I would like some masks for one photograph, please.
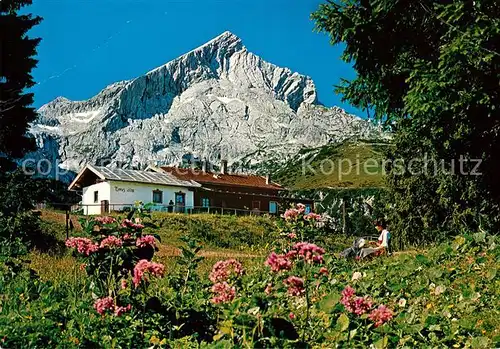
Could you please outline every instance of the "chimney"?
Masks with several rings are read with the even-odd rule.
[[[271,183],[271,179],[269,174],[267,174],[265,178],[266,178],[266,185],[269,185]]]
[[[205,157],[204,160],[202,162],[202,172],[206,173],[207,171],[208,161]]]
[[[226,160],[222,160],[221,163],[221,174],[227,174],[228,166],[228,161]]]

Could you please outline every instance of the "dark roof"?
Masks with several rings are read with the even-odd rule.
[[[102,180],[109,180],[129,182],[146,183],[162,185],[186,187],[201,187],[198,183],[187,180],[180,179],[168,173],[121,169],[112,169],[110,168],[87,165],[77,176],[71,184],[69,188],[70,190],[77,184],[84,174],[85,172],[90,171],[91,172]]]
[[[173,175],[179,179],[187,181],[195,181],[202,184],[207,184],[218,185],[247,187],[267,189],[278,190],[285,190],[282,186],[276,183],[271,182],[267,185],[266,178],[261,176],[246,174],[225,174],[210,172],[206,172],[199,170],[187,168],[169,167],[161,167],[162,170]]]

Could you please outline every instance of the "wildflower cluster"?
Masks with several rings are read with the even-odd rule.
[[[235,298],[236,294],[236,289],[234,286],[230,286],[227,282],[221,282],[214,284],[211,289],[211,291],[215,294],[211,301],[215,304],[225,303],[230,302]]]
[[[166,269],[162,264],[151,262],[155,251],[144,252],[141,248],[150,246],[157,251],[155,237],[151,235],[142,236],[143,225],[141,219],[137,218],[133,221],[126,219],[119,223],[112,217],[97,217],[87,221],[82,221],[82,226],[88,236],[94,236],[94,239],[79,237],[71,238],[66,241],[66,246],[74,248],[86,259],[81,267],[87,270],[88,276],[94,278],[94,281],[100,283],[100,288],[109,295],[116,295],[118,298],[108,297],[100,298],[95,302],[94,307],[99,314],[112,313],[117,317],[131,310],[131,305],[121,306],[117,305],[124,303],[119,300],[123,291],[129,288],[129,279],[134,287],[125,293],[131,297],[140,294],[145,290],[139,287],[143,280],[147,282],[150,277],[162,277]],[[130,297],[126,302],[130,302]]]
[[[308,263],[318,263],[320,264],[324,262],[323,256],[325,253],[324,249],[314,244],[306,242],[299,242],[293,246],[292,250],[287,253],[287,258],[299,258],[303,259]]]
[[[135,287],[138,287],[142,280],[147,280],[147,274],[156,277],[163,277],[165,269],[164,265],[157,263],[151,262],[145,259],[138,262],[133,271],[133,282]]]
[[[382,325],[386,322],[392,319],[393,315],[391,310],[384,305],[379,305],[379,307],[375,309],[370,313],[369,318],[371,320],[375,323],[374,327],[378,327]]]
[[[313,239],[318,235],[320,227],[320,223],[322,219],[321,215],[311,212],[307,213],[305,205],[299,203],[285,211],[281,216],[284,220],[279,221],[278,224],[280,230],[280,234],[284,239],[296,240],[298,235],[300,240],[308,240]]]
[[[115,248],[122,247],[123,243],[122,239],[118,238],[114,236],[109,236],[107,237],[101,241],[100,246],[100,248],[107,248],[105,247],[111,248]]]
[[[281,254],[273,252],[269,255],[265,263],[265,265],[269,266],[274,273],[278,273],[287,271],[291,271],[295,267],[299,267],[296,271],[301,271],[299,266],[307,266],[320,265],[324,263],[323,255],[325,254],[325,250],[322,248],[314,244],[306,242],[299,242],[292,246],[288,252]],[[287,293],[291,296],[303,296],[306,290],[305,286],[306,280],[303,278],[296,275],[292,275],[284,279],[283,283],[287,288]],[[328,276],[328,271],[326,267],[322,267],[316,272],[315,277],[324,276]],[[267,286],[264,292],[269,295],[272,291],[272,285],[270,282]],[[300,261],[305,262],[302,264],[296,264]]]
[[[392,311],[385,306],[386,305],[381,305],[377,308],[372,310],[374,303],[368,296],[362,297],[356,296],[355,291],[352,287],[346,286],[342,293],[341,304],[343,304],[345,308],[348,312],[352,313],[358,316],[369,313],[368,318],[375,323],[375,327],[379,327],[386,322],[392,319]]]
[[[227,259],[229,260],[219,261],[214,265],[210,274],[209,279],[214,283],[226,281],[233,275],[237,277],[243,275],[244,271],[243,267],[242,267],[241,263],[234,259]]]
[[[97,251],[99,249],[99,245],[96,244],[91,240],[87,238],[78,238],[80,237],[75,238],[71,237],[73,238],[69,238],[66,242],[66,246],[72,248],[76,248],[78,252],[86,256],[88,256],[92,253]]]
[[[284,284],[288,286],[288,294],[292,296],[302,296],[305,292],[304,280],[303,279],[296,276],[291,276],[284,280]]]
[[[284,254],[277,254],[273,252],[269,255],[265,263],[265,265],[269,266],[273,272],[278,272],[284,270],[290,270],[293,265],[293,261],[298,260],[303,260],[309,264],[320,264],[324,262],[323,256],[325,252],[324,249],[314,244],[306,242],[301,242],[294,245],[291,250]]]
[[[215,294],[211,301],[215,304],[226,303],[232,301],[236,295],[236,288],[228,283],[231,279],[237,279],[244,274],[244,270],[240,262],[234,259],[227,259],[229,260],[219,261],[214,265],[210,274],[209,278],[214,284],[210,290]]]
[[[94,308],[100,315],[104,315],[109,311],[113,313],[117,317],[131,310],[131,305],[129,304],[126,306],[118,306],[115,304],[115,300],[111,297],[106,297],[104,298],[98,299],[94,304]]]
[[[274,252],[272,252],[267,259],[265,263],[265,265],[269,266],[273,272],[278,272],[284,270],[290,270],[292,267],[292,261],[285,255],[281,254],[277,254]]]
[[[312,212],[304,216],[304,219],[307,220],[317,221],[321,219],[323,217],[320,215]]]
[[[291,208],[285,211],[285,212],[281,217],[288,221],[293,220],[295,220],[305,213],[305,205],[300,203],[298,204],[297,204],[295,208]]]
[[[147,246],[154,247],[152,248],[156,247],[156,241],[154,236],[150,235],[146,235],[137,239],[136,244],[136,246],[142,248]]]

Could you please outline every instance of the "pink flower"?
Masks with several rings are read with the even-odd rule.
[[[94,303],[94,307],[96,310],[100,315],[104,315],[107,310],[115,311],[114,310],[115,306],[113,297],[106,297],[104,298],[99,299]]]
[[[140,283],[142,279],[147,280],[146,273],[148,273],[153,276],[158,277],[163,277],[165,268],[163,264],[151,262],[145,259],[141,259],[134,268],[133,277],[133,282],[136,288]]]
[[[128,305],[124,307],[122,306],[116,306],[114,310],[114,315],[118,317],[127,312],[131,310],[131,306],[129,303]]]
[[[147,246],[156,247],[156,241],[154,236],[150,235],[147,235],[137,239],[136,244],[137,247],[145,247]]]
[[[289,313],[289,318],[290,320],[294,320],[296,317],[294,313],[292,312]]]
[[[341,291],[342,297],[342,299],[348,299],[354,296],[355,294],[355,290],[350,286],[346,286],[342,292]]]
[[[128,284],[127,280],[123,279],[121,281],[121,289],[126,289],[128,286]]]
[[[87,238],[73,238],[73,237],[66,240],[66,246],[72,248],[76,248],[78,252],[87,256],[94,252],[96,252],[99,248],[99,246],[89,239]]]
[[[369,297],[355,297],[355,291],[352,287],[348,286],[342,291],[342,297],[339,303],[343,304],[346,310],[357,315],[362,315],[366,313],[373,307],[373,303]]]
[[[106,216],[99,216],[94,218],[95,221],[101,224],[111,224],[116,222],[116,219],[112,217]]]
[[[306,242],[300,242],[295,244],[292,249],[287,255],[291,258],[298,256],[302,257],[307,263],[323,263],[323,254],[325,254],[325,250],[322,248],[314,244]]]
[[[392,311],[384,305],[380,305],[379,307],[373,310],[372,311],[369,315],[369,319],[375,322],[375,327],[378,327],[382,325],[386,322],[392,319],[393,315]]]
[[[134,223],[128,219],[124,219],[126,220],[123,220],[121,226],[125,228],[130,228],[137,229],[143,229],[144,227],[144,225],[138,223]]]
[[[305,211],[306,206],[304,204],[300,203],[299,202],[296,206],[297,211],[300,213],[306,212]]]
[[[210,300],[215,304],[226,303],[231,301],[235,298],[236,294],[236,290],[234,286],[230,286],[227,282],[220,282],[222,283],[217,283],[212,286],[211,291],[215,294],[214,297]]]
[[[284,284],[288,286],[288,291],[289,295],[296,296],[300,296],[304,294],[305,292],[304,284],[304,280],[298,277],[294,276],[289,276],[284,282]]]
[[[288,221],[293,220],[294,220],[299,216],[300,212],[296,209],[292,208],[285,211],[285,213],[281,215],[281,217]]]
[[[287,237],[291,239],[296,239],[297,237],[298,236],[294,233],[291,233],[287,234]]]
[[[327,268],[325,267],[321,267],[319,271],[319,273],[325,276],[328,276],[329,274],[329,272]]]
[[[316,221],[321,219],[321,215],[314,213],[312,213],[312,212],[304,216],[304,219],[307,220],[312,220]]]
[[[129,234],[128,233],[123,236],[123,240],[129,240],[134,238]]]
[[[359,316],[364,314],[368,312],[372,307],[374,303],[369,299],[371,298],[364,296],[366,297],[355,297],[353,302],[351,304],[353,309],[352,312],[357,315]]]
[[[123,245],[123,241],[121,239],[114,236],[109,236],[107,237],[101,241],[100,248],[104,248],[108,247],[111,248],[120,247]]]
[[[292,266],[292,263],[287,256],[283,255],[279,255],[274,252],[272,252],[267,259],[265,263],[265,265],[266,265],[270,266],[272,271],[277,272],[281,271],[282,270],[290,270]]]
[[[216,283],[228,281],[231,276],[233,275],[237,277],[244,275],[244,270],[241,263],[234,259],[229,259],[224,261],[219,261],[214,265],[210,274],[209,278],[214,284]]]
[[[131,306],[130,304],[124,307],[115,305],[115,300],[111,297],[106,297],[96,300],[96,301],[93,306],[100,315],[104,315],[107,311],[113,312],[115,316],[121,316],[122,314],[131,310]]]

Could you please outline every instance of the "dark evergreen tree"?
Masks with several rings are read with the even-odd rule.
[[[40,17],[27,14],[22,15],[18,13],[21,8],[31,4],[32,0],[1,0],[0,5],[0,110],[0,171],[3,173],[14,168],[14,160],[22,157],[25,153],[34,149],[34,140],[27,135],[28,124],[36,119],[36,110],[32,107],[33,95],[25,90],[35,85],[31,72],[38,62],[34,57],[36,53],[36,48],[41,39],[37,38],[29,38],[26,33],[41,21]]]

